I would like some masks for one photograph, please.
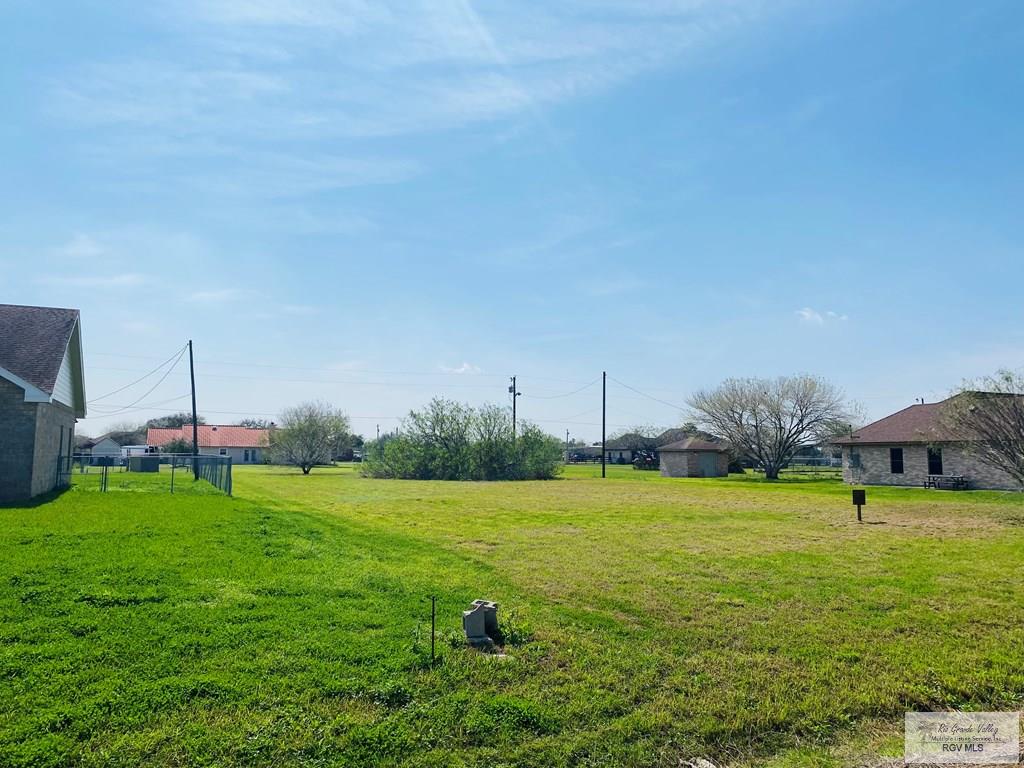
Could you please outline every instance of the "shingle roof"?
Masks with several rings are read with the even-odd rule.
[[[866,426],[848,436],[834,440],[834,444],[845,445],[899,443],[925,443],[956,439],[941,426],[940,414],[945,401],[938,403],[915,404]]]
[[[625,434],[615,438],[607,440],[606,445],[606,449],[611,450],[632,450],[654,448],[654,439],[634,432]]]
[[[718,441],[713,441],[704,439],[697,437],[689,437],[689,438],[665,445],[658,448],[659,452],[707,451],[726,452],[730,449],[725,443]]]
[[[78,310],[55,308],[0,304],[0,366],[48,395],[52,395],[57,377],[67,348],[79,316]]]
[[[265,429],[256,429],[233,425],[200,425],[198,429],[199,446],[209,448],[218,447],[252,448],[267,447],[269,431]],[[183,439],[192,442],[192,425],[188,424],[178,428],[149,428],[147,435],[147,444],[153,446],[161,446],[177,439]]]

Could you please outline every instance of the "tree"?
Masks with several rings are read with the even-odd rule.
[[[958,394],[947,401],[940,413],[940,422],[950,435],[964,440],[965,450],[971,452],[982,462],[1013,477],[1018,483],[1024,486],[1024,373],[1002,370],[993,375],[963,386]]]
[[[314,466],[332,461],[332,452],[339,435],[349,433],[349,421],[344,413],[323,402],[307,402],[286,410],[281,414],[278,427],[270,432],[270,449],[275,461],[299,467],[307,476]]]
[[[193,452],[193,443],[189,440],[182,438],[176,438],[164,444],[161,448],[161,453],[176,454],[187,454],[191,455]]]
[[[239,421],[237,425],[251,429],[269,429],[275,426],[274,422],[268,419],[258,418],[244,418]]]
[[[145,425],[146,428],[179,428],[186,425],[191,425],[193,421],[191,412],[180,412],[173,414],[154,418],[147,421]],[[197,418],[198,424],[205,424],[206,420],[201,414]]]
[[[840,389],[820,378],[806,375],[773,378],[728,379],[715,389],[698,391],[688,400],[696,422],[728,442],[735,451],[760,463],[767,479],[777,479],[781,469],[800,447],[816,443],[837,432],[851,421],[854,410],[848,405]]]
[[[545,434],[532,424],[522,421],[517,435],[513,434],[510,408],[488,404],[478,409],[446,399],[435,398],[423,410],[410,412],[398,434],[385,436],[368,446],[364,454],[363,472],[369,476],[408,479],[477,480],[546,479],[557,475],[563,456],[563,444],[559,439]]]

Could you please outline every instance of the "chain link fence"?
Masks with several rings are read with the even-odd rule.
[[[120,491],[181,493],[217,493],[232,494],[232,461],[230,457],[203,455],[154,453],[133,456],[76,454],[59,458],[58,486],[73,486],[82,490],[103,492]]]

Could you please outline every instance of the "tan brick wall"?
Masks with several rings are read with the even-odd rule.
[[[74,438],[75,417],[71,409],[63,405],[55,403],[45,404],[36,405],[36,423],[31,495],[34,496],[54,490],[58,485],[57,471],[60,457],[71,455]]]
[[[843,478],[846,483],[873,485],[923,486],[928,476],[927,446],[922,444],[888,445],[865,445],[843,448]],[[971,489],[1020,490],[1020,485],[1009,475],[985,464],[963,446],[955,443],[941,444],[943,459],[943,472],[944,476],[961,475],[968,479]],[[903,448],[904,470],[903,475],[891,473],[889,449],[894,447]],[[859,452],[861,466],[859,470],[851,467],[851,451]]]
[[[662,452],[660,456],[660,472],[662,476],[671,477],[704,477],[700,458],[701,452]],[[716,459],[716,467],[718,476],[724,476],[728,474],[728,455],[724,453],[715,453]]]
[[[36,404],[24,403],[24,391],[5,379],[0,378],[0,503],[26,499],[31,495],[32,471],[36,422]]]

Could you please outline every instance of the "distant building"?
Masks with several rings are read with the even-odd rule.
[[[940,418],[945,402],[916,404],[868,425],[848,436],[833,440],[834,444],[842,448],[843,479],[848,483],[880,485],[956,487],[960,485],[975,489],[1020,490],[1020,485],[1009,475],[980,461],[970,450],[972,440],[951,434]]]
[[[666,477],[723,477],[728,475],[729,461],[729,447],[720,441],[709,440],[698,437],[689,437],[682,440],[658,447],[661,474]]]
[[[24,500],[65,485],[69,476],[70,458],[74,449],[74,430],[77,420],[86,414],[83,354],[79,310],[0,304],[0,503]]]
[[[122,444],[112,436],[108,434],[97,438],[80,441],[74,452],[83,457],[90,456],[93,464],[97,465],[107,463],[107,460],[121,458]]]
[[[230,457],[233,464],[254,464],[263,462],[269,445],[269,430],[265,429],[231,425],[199,425],[198,430],[199,453],[203,455],[216,455]],[[146,443],[151,446],[162,447],[175,440],[185,440],[190,446],[193,439],[193,427],[191,423],[178,428],[149,428]]]

